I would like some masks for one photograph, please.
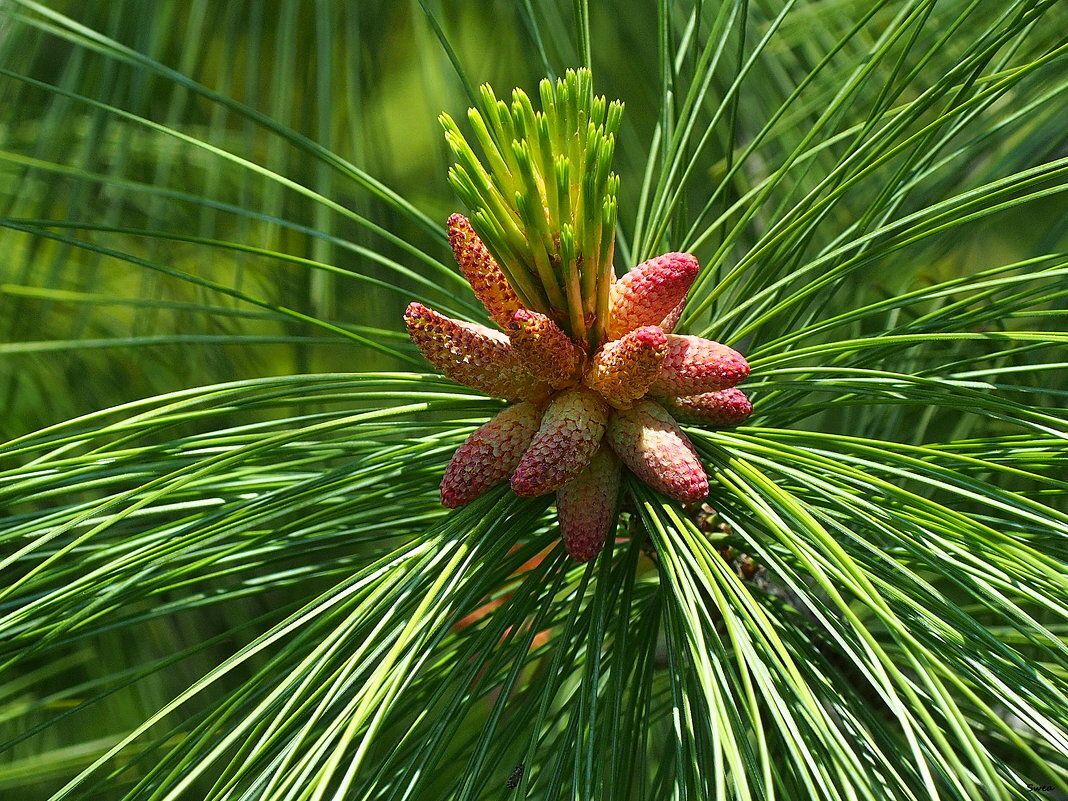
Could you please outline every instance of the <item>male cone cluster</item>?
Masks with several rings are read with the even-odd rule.
[[[592,352],[570,338],[550,316],[524,308],[494,259],[464,216],[455,213],[448,221],[450,241],[458,266],[501,331],[449,318],[415,302],[404,312],[409,335],[429,362],[449,378],[493,396],[516,402],[473,433],[455,453],[441,482],[441,502],[448,507],[462,506],[506,479],[517,494],[528,498],[555,492],[564,547],[575,560],[588,561],[598,554],[615,521],[621,464],[659,492],[686,503],[702,500],[709,493],[707,476],[690,441],[673,417],[709,425],[733,425],[745,420],[753,410],[746,395],[734,386],[746,378],[750,369],[742,354],[717,342],[671,333],[700,265],[690,253],[668,253],[638,265],[611,285],[606,340]]]

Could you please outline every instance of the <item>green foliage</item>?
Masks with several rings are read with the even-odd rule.
[[[623,104],[593,94],[591,72],[570,70],[555,84],[545,78],[539,85],[542,109],[536,112],[525,92],[515,89],[511,106],[497,99],[488,83],[479,88],[482,111],[470,109],[467,117],[490,168],[483,165],[449,114],[440,117],[451,149],[459,161],[449,171],[450,185],[473,212],[474,223],[526,308],[560,319],[572,337],[596,347],[603,338],[599,323],[607,316],[608,292],[614,276],[612,265],[617,215],[618,176],[610,171],[617,130],[622,119]]]
[[[612,6],[586,3],[398,4],[382,2],[88,3],[9,1],[0,5],[0,376],[6,407],[0,473],[0,796],[56,800],[419,799],[1020,799],[1068,794],[1068,415],[1068,256],[1064,135],[1068,7],[1052,0],[703,1]],[[588,567],[564,556],[547,499],[521,500],[502,487],[454,512],[438,504],[437,485],[450,453],[501,405],[429,373],[403,334],[399,311],[414,298],[468,320],[485,317],[445,254],[449,154],[434,119],[478,102],[475,85],[534,87],[574,66],[593,69],[590,91],[627,102],[614,146],[618,188],[617,269],[666,250],[692,250],[703,264],[681,326],[738,348],[750,358],[755,416],[737,430],[688,430],[709,471],[713,510],[683,508],[629,481],[617,536]]]

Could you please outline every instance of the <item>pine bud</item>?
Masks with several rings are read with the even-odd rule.
[[[502,410],[495,417],[472,433],[456,451],[446,469],[441,484],[441,501],[444,506],[454,508],[468,503],[492,487],[506,480],[514,470],[538,429],[541,417],[539,408],[531,403],[520,403]]]
[[[502,329],[506,330],[515,311],[522,308],[522,304],[499,266],[466,217],[457,213],[450,216],[447,223],[449,239],[456,261],[464,277],[470,284],[477,298],[484,306],[492,318]]]
[[[620,482],[620,464],[609,447],[602,445],[587,467],[575,478],[557,489],[557,506],[562,538],[567,551],[572,558],[580,562],[590,561],[599,553],[616,521],[616,505]]]
[[[681,502],[693,502],[705,498],[708,493],[707,477],[692,444],[663,407],[649,400],[643,400],[627,410],[616,410],[609,421],[606,437],[610,445],[626,466],[651,487]]]
[[[626,333],[642,326],[660,324],[684,298],[699,270],[699,263],[694,256],[684,253],[668,253],[642,263],[612,284],[609,297],[609,318],[607,328],[608,339],[616,339]]]
[[[606,343],[595,355],[585,377],[585,384],[602,395],[609,404],[618,408],[628,408],[636,400],[644,396],[660,372],[666,351],[666,336],[658,326],[644,326],[628,333],[619,339]]]
[[[745,393],[736,387],[697,395],[660,399],[662,404],[676,419],[715,426],[727,426],[736,425],[747,419],[752,411],[752,405]]]
[[[695,336],[667,335],[667,348],[660,374],[649,390],[652,395],[667,397],[694,395],[735,386],[749,375],[749,365],[740,353],[722,344]]]
[[[583,387],[577,387],[561,391],[550,403],[545,412],[539,429],[512,476],[510,485],[518,495],[525,497],[539,496],[555,490],[575,477],[589,464],[603,436],[609,408],[597,394]]]
[[[518,400],[537,396],[544,389],[522,365],[506,336],[484,326],[455,320],[413,301],[407,308],[404,317],[411,339],[430,363],[448,377],[458,382],[492,396],[513,400]]]
[[[522,363],[538,380],[545,381],[558,390],[576,383],[576,376],[583,354],[562,329],[546,315],[520,308],[513,313],[508,329],[511,343]]]

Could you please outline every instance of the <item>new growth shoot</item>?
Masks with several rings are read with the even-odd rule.
[[[511,104],[497,98],[489,84],[480,88],[480,109],[469,109],[468,118],[482,156],[481,160],[448,113],[440,115],[448,143],[457,160],[449,172],[449,183],[471,210],[471,222],[502,269],[525,308],[548,315],[574,339],[595,348],[604,338],[610,287],[614,277],[613,262],[619,178],[610,168],[624,104],[593,94],[591,73],[587,69],[571,70],[554,83],[547,79],[539,83],[541,110],[536,111],[525,91],[514,89]]]

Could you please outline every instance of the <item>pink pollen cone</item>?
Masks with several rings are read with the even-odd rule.
[[[587,467],[574,479],[557,489],[557,507],[562,539],[568,554],[577,561],[584,562],[591,560],[599,553],[616,521],[616,505],[620,482],[620,464],[611,449],[602,445]]]
[[[541,417],[539,409],[533,403],[520,403],[504,409],[488,422],[473,432],[454,454],[444,473],[441,485],[441,501],[444,506],[452,508],[467,504],[492,487],[506,480],[514,470],[538,429]]]
[[[450,244],[461,272],[472,288],[477,298],[483,305],[492,318],[501,328],[506,330],[515,311],[522,308],[522,304],[499,266],[466,217],[458,213],[450,216],[447,223]]]
[[[448,377],[458,382],[492,396],[513,400],[518,400],[536,396],[545,390],[522,365],[506,336],[484,326],[455,320],[414,301],[407,307],[404,317],[411,339],[430,363]]]
[[[658,491],[681,502],[694,502],[705,498],[708,493],[708,480],[700,461],[690,441],[663,407],[649,400],[642,400],[629,410],[616,410],[609,421],[606,436],[609,444],[627,467],[646,483]]]
[[[736,387],[690,396],[661,399],[661,403],[677,419],[714,426],[727,426],[736,425],[747,419],[752,412],[752,405],[745,393]]]
[[[661,371],[666,349],[666,336],[658,326],[644,326],[627,333],[619,339],[606,343],[595,355],[585,377],[585,384],[603,396],[609,404],[618,408],[628,408],[638,399],[644,396]]]
[[[539,380],[546,381],[554,388],[559,389],[576,383],[576,373],[584,355],[561,328],[546,315],[524,309],[514,311],[508,328],[511,344],[528,370]]]
[[[680,320],[685,304],[685,298],[674,307],[658,326],[666,333],[671,333]]]
[[[597,394],[583,387],[574,387],[560,392],[550,403],[545,412],[538,432],[522,457],[511,478],[511,485],[516,494],[525,497],[535,497],[555,490],[575,477],[589,464],[603,436],[609,408]]]
[[[693,336],[679,335],[667,335],[667,350],[660,375],[648,391],[655,396],[672,397],[699,394],[731,387],[743,381],[749,375],[749,364],[742,355],[729,347],[713,341]]]
[[[638,265],[612,284],[609,297],[609,317],[607,325],[608,340],[617,339],[626,333],[642,326],[660,324],[684,298],[699,270],[699,263],[695,257],[686,253],[667,253]]]

